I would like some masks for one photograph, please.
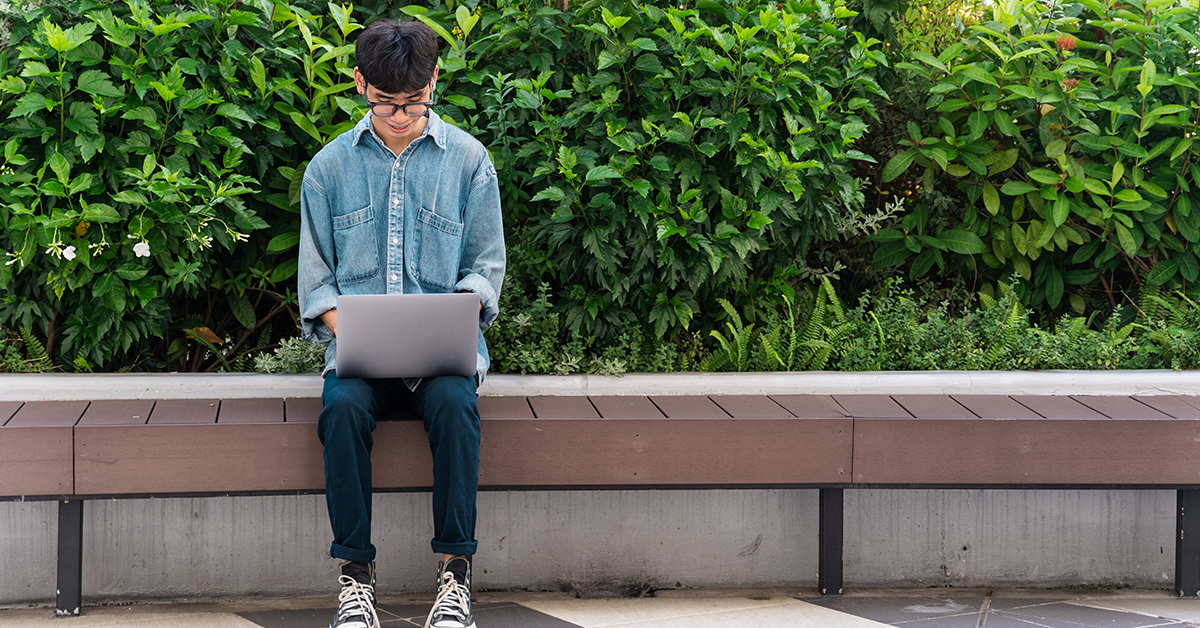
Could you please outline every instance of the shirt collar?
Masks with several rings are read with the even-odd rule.
[[[440,149],[446,149],[447,133],[447,126],[436,113],[430,110],[427,124],[421,136],[415,139],[414,142],[429,135],[435,143]],[[353,129],[353,137],[352,146],[356,147],[365,133],[369,133],[383,144],[382,140],[377,136],[371,123],[372,114],[369,110]]]

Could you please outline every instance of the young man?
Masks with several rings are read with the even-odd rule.
[[[436,600],[426,624],[427,628],[474,628],[470,602],[471,562],[474,553],[480,434],[475,392],[490,363],[481,330],[494,322],[506,262],[497,176],[484,147],[468,134],[442,121],[431,109],[437,74],[438,41],[433,31],[423,24],[378,20],[363,31],[356,42],[355,82],[371,110],[356,127],[334,139],[312,159],[303,177],[298,287],[304,337],[328,343],[318,433],[324,448],[327,505],[333,533],[330,555],[341,560],[339,607],[330,626],[334,628],[379,628],[375,605],[375,549],[370,538],[372,494],[371,473],[372,432],[379,417],[395,407],[407,408],[423,420],[433,458],[434,552],[440,556]],[[415,379],[340,379],[336,373],[337,299],[338,294],[441,293],[453,291],[477,293],[481,302],[476,376]],[[380,335],[423,333],[418,329],[379,329]]]

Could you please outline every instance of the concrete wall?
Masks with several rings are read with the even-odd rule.
[[[642,588],[815,586],[817,563],[817,494],[815,490],[743,490],[481,492],[476,586],[481,589],[576,590],[585,595],[621,593]],[[1169,587],[1173,578],[1174,491],[846,490],[846,586],[1048,586],[1120,583],[1142,587]],[[322,496],[277,496],[104,501],[88,502],[85,512],[84,596],[87,603],[158,599],[333,595],[337,563],[326,557],[330,535]],[[0,604],[53,602],[57,508],[56,502],[0,502]],[[428,547],[432,526],[428,493],[377,494],[375,508],[380,592],[432,591],[434,558]]]

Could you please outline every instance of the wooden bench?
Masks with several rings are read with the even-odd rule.
[[[1200,397],[1099,397],[972,395],[762,395],[754,396],[612,396],[480,397],[483,439],[480,480],[482,489],[782,487],[820,489],[818,589],[824,594],[842,593],[843,490],[857,488],[1148,488],[1178,490],[1176,592],[1194,597],[1200,589]],[[322,457],[314,426],[322,403],[314,398],[208,399],[2,402],[0,410],[0,499],[59,500],[58,615],[78,615],[81,602],[83,502],[90,499],[323,493]],[[375,450],[396,453],[375,458],[373,481],[379,491],[429,490],[432,466],[421,422],[399,414],[378,424]]]

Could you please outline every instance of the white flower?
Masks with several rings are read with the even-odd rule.
[[[73,246],[67,246],[63,251],[63,256],[69,261],[75,259],[76,255],[76,247],[72,245]]]
[[[150,249],[149,245],[145,242],[139,242],[133,246],[134,253],[138,257],[150,257]]]

